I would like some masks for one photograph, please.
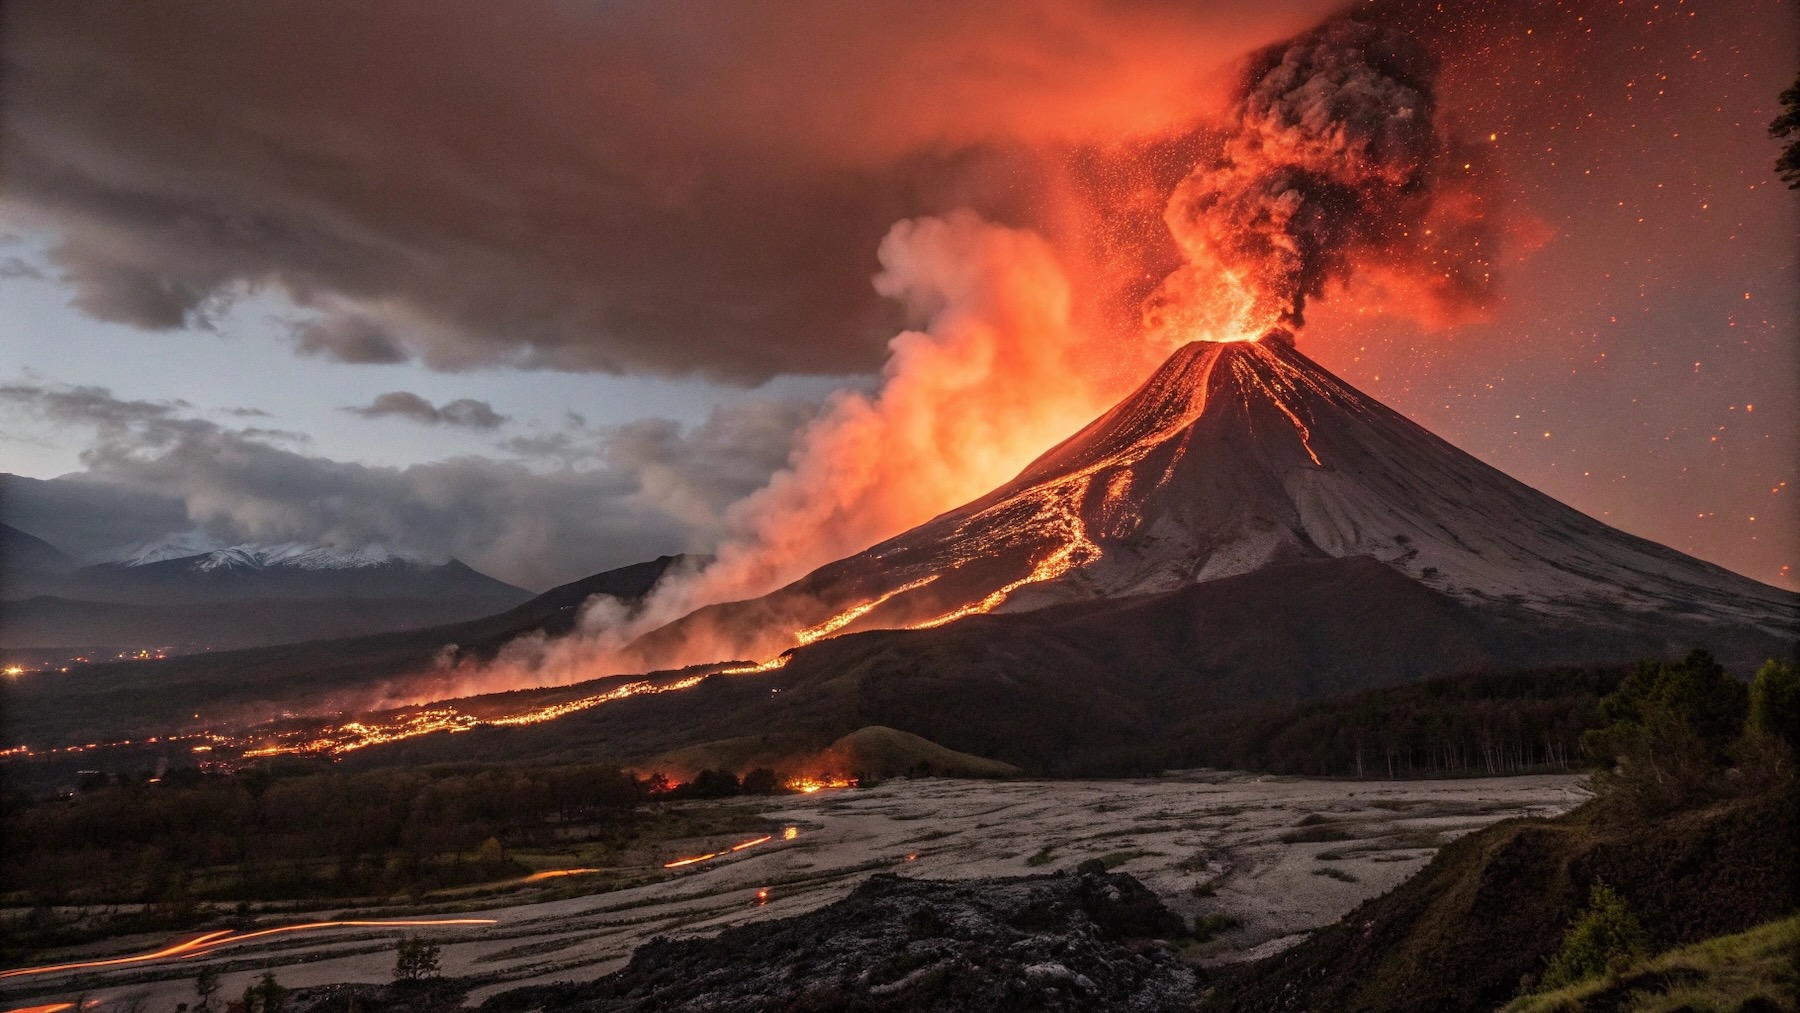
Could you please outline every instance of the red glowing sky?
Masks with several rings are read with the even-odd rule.
[[[278,4],[227,10],[176,4],[149,14],[69,3],[10,5],[0,344],[23,370],[0,376],[7,470],[48,478],[72,467],[109,489],[108,521],[35,532],[82,549],[192,520],[225,539],[370,541],[450,556],[540,587],[664,551],[773,540],[783,524],[849,549],[981,491],[1115,397],[1155,361],[1136,330],[1138,301],[1178,262],[1161,219],[1170,191],[1211,144],[1238,58],[1319,22],[1335,5],[1294,0],[1245,14],[1237,4],[1059,1],[1050,4],[701,7],[674,3],[632,12],[545,3],[497,20],[479,5]],[[1793,0],[1438,5],[1384,0],[1357,8],[1416,33],[1442,62],[1438,114],[1460,142],[1501,239],[1494,301],[1480,312],[1424,313],[1405,287],[1366,269],[1309,306],[1301,344],[1315,359],[1486,461],[1608,522],[1769,582],[1799,587],[1799,306],[1795,274],[1800,202],[1775,179],[1768,125],[1800,44]],[[827,388],[841,385],[793,475],[758,495]],[[427,394],[421,410],[350,415],[344,409],[402,387]],[[19,527],[72,515],[51,482]],[[898,221],[962,210],[978,223],[893,230]],[[905,322],[932,339],[886,345]],[[491,413],[441,411],[462,398],[491,406]]]

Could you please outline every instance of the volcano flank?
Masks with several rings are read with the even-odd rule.
[[[1736,631],[1759,643],[1790,641],[1797,597],[1605,525],[1487,466],[1330,374],[1278,333],[1256,342],[1193,342],[1179,349],[1131,396],[986,496],[757,599],[708,607],[641,637],[632,647],[651,668],[731,657],[763,661],[830,636],[864,630],[934,628],[980,613],[1019,613],[1057,604],[1155,594],[1310,560],[1364,557],[1468,608],[1539,628],[1611,631],[1645,650],[1699,630]]]
[[[1195,342],[1178,349],[1137,391],[986,496],[758,598],[703,607],[585,663],[584,681],[529,683],[529,667],[491,694],[482,667],[517,641],[584,651],[575,605],[597,588],[627,612],[670,570],[668,559],[631,578],[622,570],[487,622],[406,632],[401,638],[321,641],[270,652],[229,652],[121,669],[111,665],[19,687],[14,718],[40,742],[78,741],[169,733],[209,706],[208,720],[355,709],[363,717],[334,729],[298,731],[292,751],[347,749],[491,723],[508,727],[419,748],[421,757],[561,755],[575,743],[602,743],[619,758],[645,759],[746,734],[812,751],[868,726],[894,728],[956,751],[1039,771],[1100,771],[1182,760],[1176,725],[1256,707],[1291,705],[1440,675],[1622,663],[1705,648],[1736,672],[1793,652],[1800,598],[1607,526],[1487,466],[1330,374],[1277,335],[1257,342]],[[369,712],[386,700],[435,701],[428,721],[407,710]],[[442,658],[462,652],[470,662],[445,668]]]

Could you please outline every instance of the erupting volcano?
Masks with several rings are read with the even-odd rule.
[[[1060,602],[1150,594],[1306,559],[1368,557],[1467,605],[1558,625],[1626,629],[1669,619],[1787,636],[1795,611],[1791,595],[1611,528],[1491,468],[1346,384],[1299,352],[1283,331],[1255,342],[1193,342],[1181,348],[1131,396],[989,495],[757,599],[708,607],[641,637],[631,648],[649,666],[737,658],[768,664],[791,648],[862,629],[937,627],[977,613],[1027,611]]]

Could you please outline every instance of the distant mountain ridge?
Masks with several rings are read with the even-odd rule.
[[[303,542],[209,546],[203,536],[179,536],[134,546],[117,560],[81,566],[43,540],[8,526],[0,550],[5,575],[0,608],[0,648],[101,647],[173,647],[179,650],[223,649],[355,635],[462,621],[498,613],[532,598],[529,592],[480,573],[454,559],[437,564],[375,546],[348,549]]]

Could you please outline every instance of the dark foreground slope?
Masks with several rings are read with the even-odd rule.
[[[378,688],[389,679],[431,670],[438,653],[453,644],[463,657],[490,658],[509,640],[536,631],[557,637],[574,629],[582,602],[599,593],[628,601],[640,599],[672,568],[682,564],[684,556],[664,556],[562,585],[500,614],[459,623],[381,634],[172,658],[163,661],[97,665],[65,673],[31,675],[11,682],[6,729],[9,739],[39,745],[126,737],[178,727],[194,712],[213,720],[238,712],[276,713]]]
[[[1445,846],[1427,867],[1387,895],[1371,900],[1284,954],[1228,971],[1213,982],[1202,1010],[1271,1013],[1329,1010],[1405,1013],[1495,1009],[1518,993],[1523,978],[1540,976],[1596,881],[1612,886],[1645,926],[1652,952],[1742,930],[1790,913],[1800,901],[1800,801],[1790,781],[1779,789],[1709,802],[1651,820],[1617,806],[1593,804],[1554,820],[1510,820]]]
[[[1195,975],[1159,942],[1186,934],[1180,919],[1131,875],[1100,871],[1097,861],[1076,874],[945,882],[876,875],[841,901],[805,915],[731,929],[712,939],[655,940],[638,949],[627,968],[590,983],[527,988],[495,996],[482,1006],[483,1011],[636,1011],[698,1009],[727,1013],[773,1010],[891,1011],[910,1010],[1186,1010],[1192,1003]]]

